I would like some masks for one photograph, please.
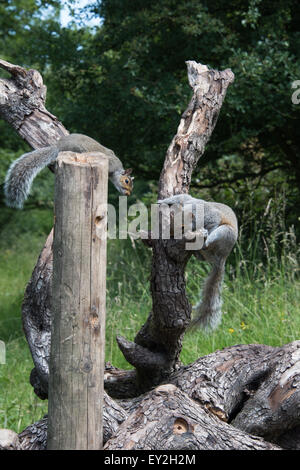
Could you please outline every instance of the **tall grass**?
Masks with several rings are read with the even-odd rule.
[[[208,334],[199,331],[186,336],[182,353],[182,360],[186,363],[200,356],[234,344],[261,343],[273,346],[279,346],[294,340],[300,339],[300,304],[299,259],[300,248],[297,242],[294,227],[285,227],[285,195],[279,195],[276,200],[270,199],[261,218],[254,218],[249,222],[249,213],[241,218],[242,222],[239,231],[239,240],[227,263],[227,267],[223,290],[223,317],[221,326],[215,331]],[[193,259],[187,270],[187,283],[192,303],[198,300],[196,296],[198,280],[203,278],[207,271],[208,267],[201,266]]]
[[[217,330],[208,334],[200,330],[186,335],[181,356],[183,363],[189,363],[201,356],[231,345],[245,343],[261,343],[277,346],[299,339],[300,325],[299,305],[300,293],[298,276],[299,266],[299,250],[293,228],[285,228],[282,210],[278,210],[278,202],[270,201],[263,216],[252,224],[251,230],[242,223],[239,242],[228,260],[223,292],[223,316],[222,323]],[[2,242],[0,254],[0,339],[6,342],[7,354],[7,363],[0,366],[0,427],[8,427],[18,432],[47,412],[47,403],[41,401],[35,397],[28,379],[33,364],[21,327],[21,304],[25,287],[51,224],[52,215],[49,211],[49,216],[45,216],[44,231],[33,236],[27,230],[13,238],[11,243]],[[149,292],[149,277],[152,252],[138,241],[122,240],[110,240],[108,244],[107,295],[106,360],[121,368],[130,368],[118,349],[115,339],[116,333],[132,340],[147,317],[151,307],[151,298]],[[192,257],[188,265],[186,273],[188,295],[192,303],[197,303],[202,282],[210,267]],[[33,225],[34,213],[27,212],[27,226]],[[13,225],[5,229],[13,232]]]

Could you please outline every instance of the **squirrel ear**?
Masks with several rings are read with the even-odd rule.
[[[127,169],[125,169],[123,174],[130,175],[132,173],[133,169],[131,168]]]

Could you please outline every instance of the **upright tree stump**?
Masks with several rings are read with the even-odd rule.
[[[108,172],[108,160],[103,154],[97,153],[78,154],[71,152],[62,152],[58,159],[56,172],[55,205],[55,221],[53,251],[54,274],[53,279],[53,317],[52,322],[49,385],[49,410],[48,449],[101,449],[103,444],[103,385],[104,363],[106,275],[106,217],[105,206],[107,202]]]

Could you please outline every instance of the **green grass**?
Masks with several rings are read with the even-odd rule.
[[[29,280],[39,252],[43,245],[45,240],[44,236],[29,237],[27,233],[22,233],[17,244],[17,240],[10,246],[6,243],[2,243],[0,254],[0,340],[4,341],[6,346],[6,365],[0,365],[0,427],[9,428],[19,432],[29,424],[42,417],[46,410],[46,404],[36,397],[29,382],[29,375],[33,365],[28,346],[22,331],[21,314],[21,305],[26,285]]]
[[[33,389],[29,383],[29,375],[33,366],[31,356],[25,338],[21,337],[13,339],[6,343],[6,365],[0,365],[0,427],[11,429],[17,432],[21,432],[25,427],[42,417],[47,411],[47,402],[39,400],[34,393]]]
[[[244,250],[238,245],[228,262],[223,293],[223,318],[221,326],[213,333],[205,334],[201,331],[186,334],[181,358],[184,363],[189,363],[206,354],[231,345],[245,343],[262,343],[274,346],[279,346],[299,338],[300,324],[300,287],[297,278],[298,265],[296,253],[297,247],[292,232],[286,234],[281,257],[275,256],[276,242],[269,240],[263,263],[257,262],[255,253],[258,241],[252,240],[247,245],[243,241]],[[2,241],[9,238],[2,233],[0,248],[0,339],[6,343],[6,365],[0,365],[0,427],[6,427],[18,432],[47,413],[47,403],[36,398],[29,383],[29,375],[33,365],[27,344],[22,332],[21,319],[21,306],[24,290],[28,281],[51,224],[51,211],[44,215],[44,229],[32,236],[30,229],[35,223],[35,211],[26,213],[23,232],[13,236],[16,220],[5,228],[8,236],[10,231],[10,243]],[[108,243],[107,298],[106,360],[119,367],[126,368],[130,367],[118,349],[115,339],[116,334],[121,334],[132,340],[147,316],[151,308],[151,299],[149,293],[149,273],[151,258],[151,252],[139,242],[116,240]],[[192,304],[197,302],[201,283],[209,267],[193,258],[188,265],[187,274],[187,290]]]

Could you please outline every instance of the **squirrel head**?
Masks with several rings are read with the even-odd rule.
[[[116,174],[113,175],[112,180],[113,183],[118,191],[122,194],[128,196],[131,194],[133,187],[133,183],[134,177],[131,177],[132,170],[130,167],[129,169],[123,170],[122,170]]]

